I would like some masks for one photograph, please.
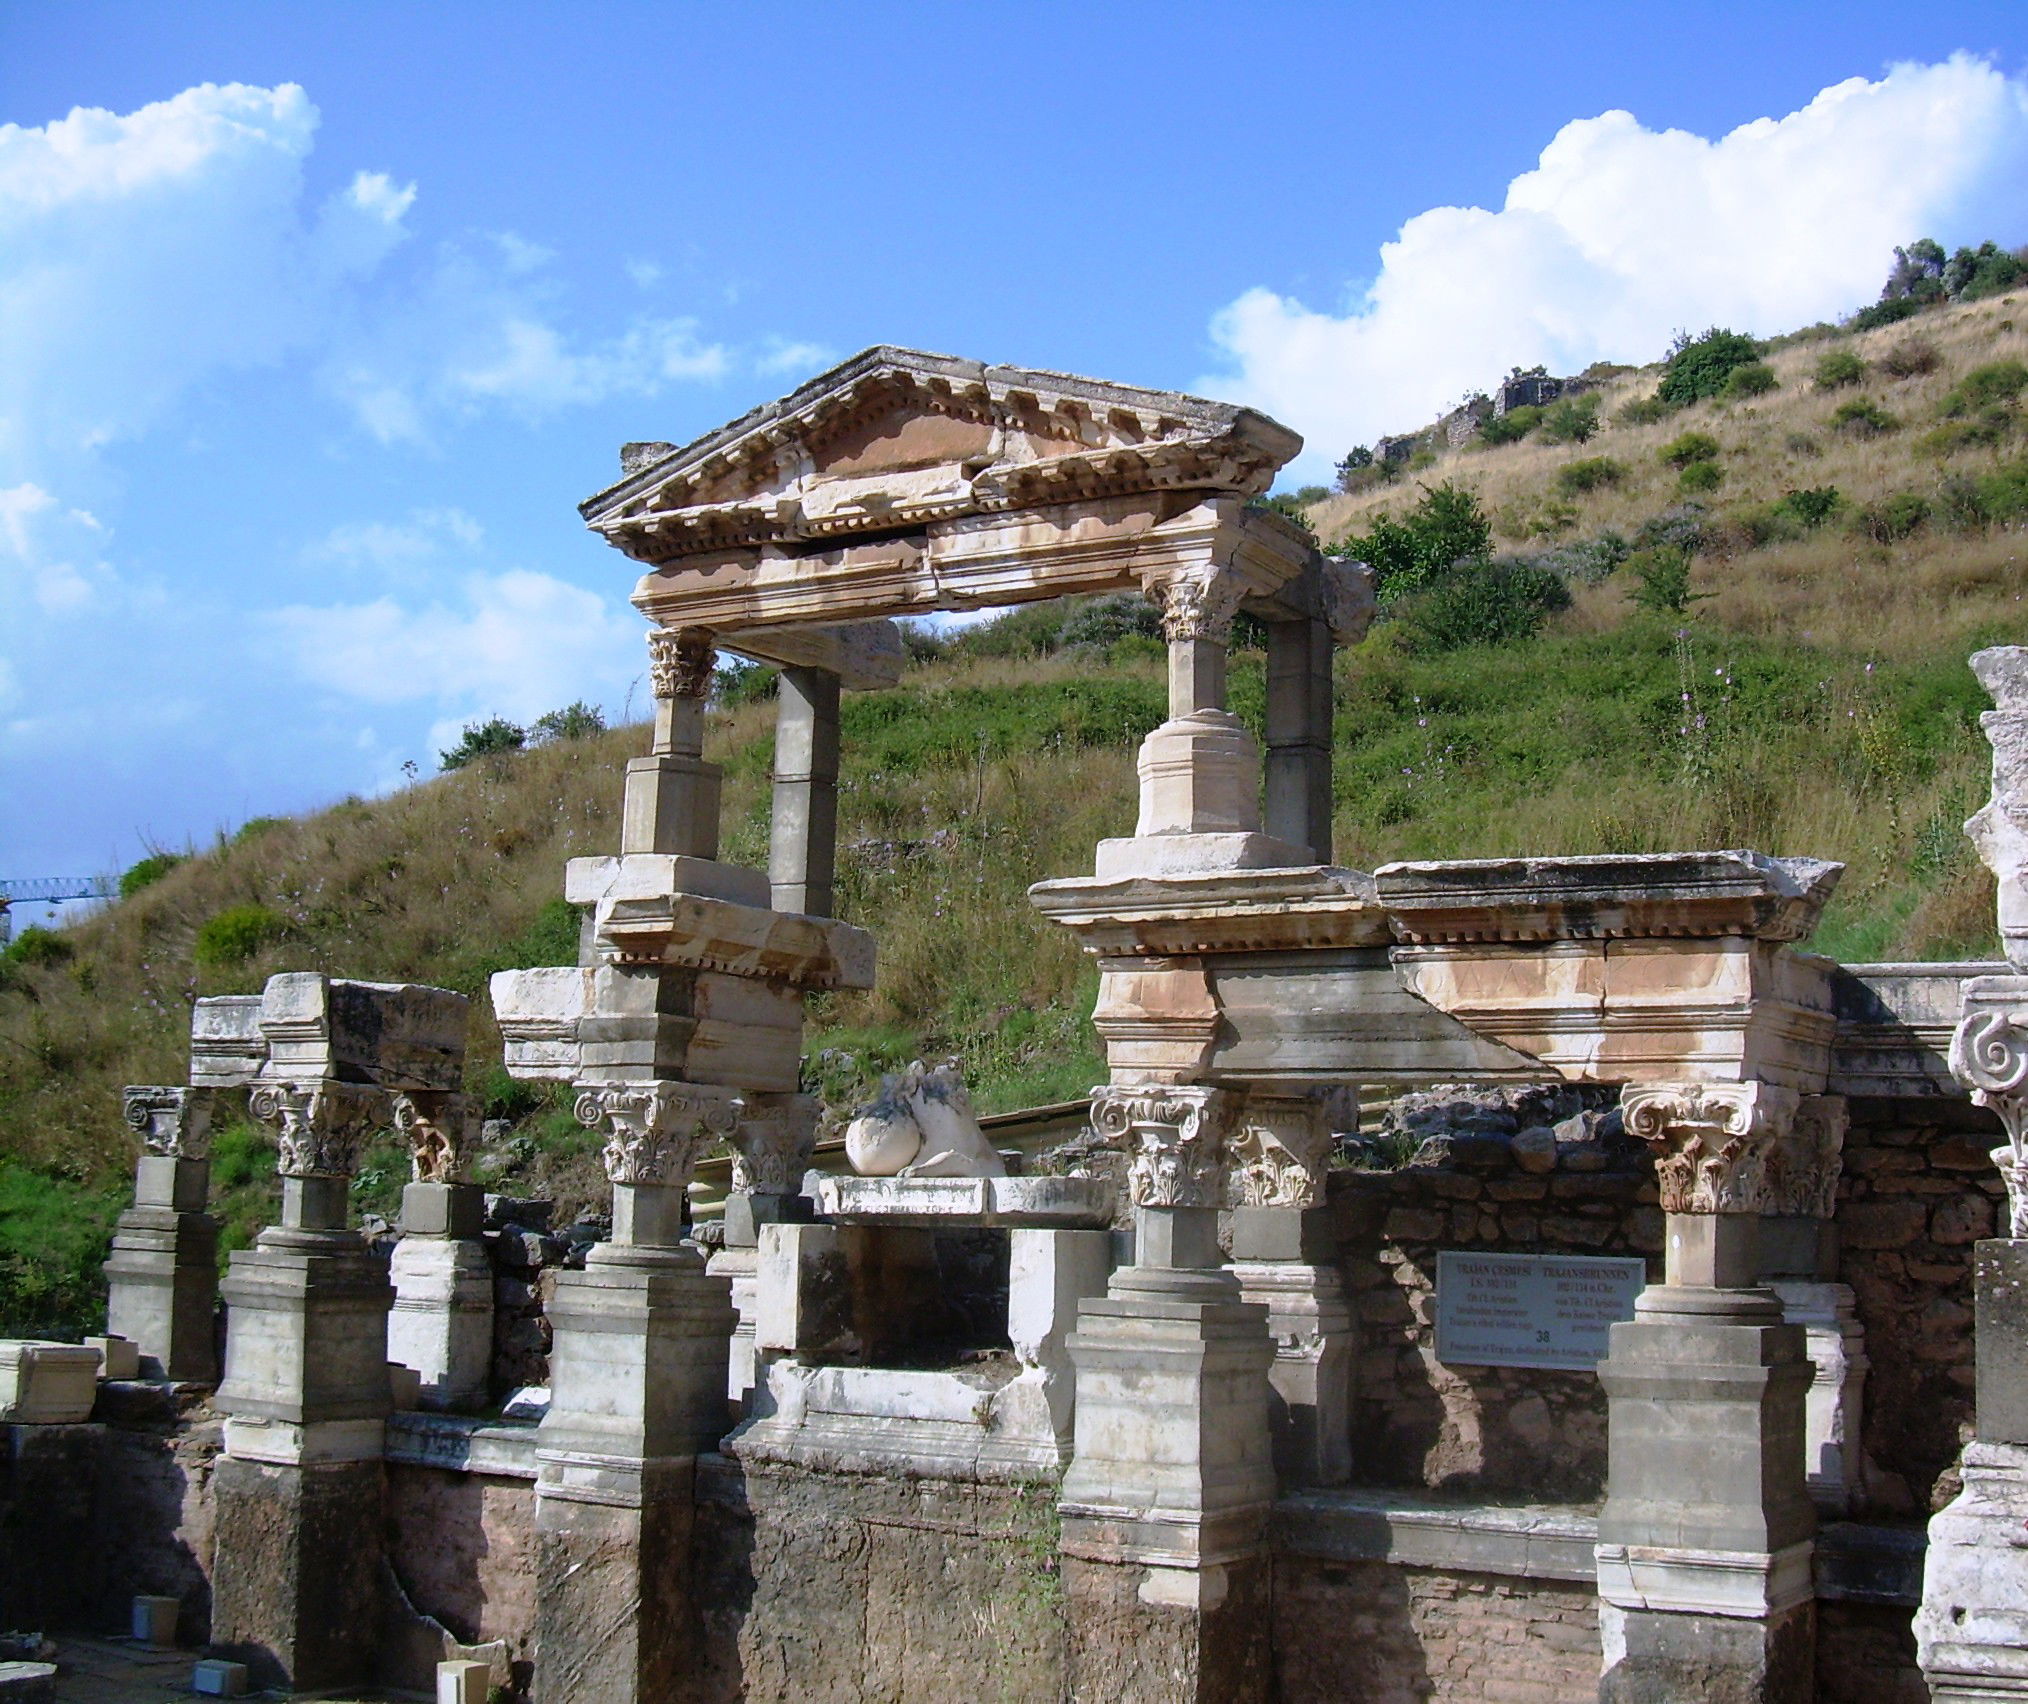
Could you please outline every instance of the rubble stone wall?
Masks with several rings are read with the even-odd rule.
[[[1817,1704],[1930,1704],[1930,1692],[1918,1666],[1908,1606],[1818,1601]]]
[[[1995,1232],[1995,1205],[2005,1193],[1989,1152],[2004,1139],[1996,1120],[1965,1102],[1939,1101],[1853,1101],[1836,1219],[1842,1280],[1853,1288],[1871,1367],[1865,1390],[1864,1446],[1869,1515],[1922,1518],[1947,1503],[1959,1490],[1955,1461],[1971,1427],[1974,1379],[1971,1267],[1974,1242]]]
[[[1433,1571],[1384,1562],[1332,1563],[1286,1556],[1277,1559],[1274,1609],[1278,1695],[1289,1700],[1358,1699],[1364,1704],[1415,1704],[1433,1698],[1465,1704],[1596,1704],[1602,1659],[1595,1596],[1588,1584]]]
[[[388,1560],[410,1607],[433,1620],[462,1645],[504,1642],[511,1663],[532,1661],[535,1623],[535,1500],[533,1484],[525,1480],[391,1462],[387,1474]]]
[[[1405,1096],[1393,1115],[1404,1140],[1425,1132],[1408,1163],[1394,1170],[1349,1170],[1330,1173],[1330,1200],[1342,1228],[1342,1261],[1356,1322],[1352,1436],[1353,1482],[1491,1494],[1520,1492],[1543,1501],[1587,1501],[1604,1495],[1607,1400],[1594,1373],[1445,1366],[1435,1359],[1435,1286],[1439,1250],[1642,1256],[1659,1279],[1663,1229],[1651,1160],[1620,1132],[1618,1112],[1585,1105],[1579,1091],[1531,1089]]]

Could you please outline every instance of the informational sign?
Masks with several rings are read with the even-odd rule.
[[[1439,1253],[1436,1299],[1438,1361],[1448,1364],[1592,1371],[1608,1351],[1610,1325],[1633,1317],[1635,1299],[1646,1284],[1646,1265],[1640,1258],[1497,1254],[1448,1251]]]

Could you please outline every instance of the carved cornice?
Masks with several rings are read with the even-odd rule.
[[[1843,1096],[1802,1096],[1788,1132],[1777,1139],[1768,1152],[1766,1167],[1769,1202],[1765,1212],[1783,1216],[1830,1220],[1835,1214],[1838,1183],[1842,1172],[1842,1147],[1849,1120],[1848,1106]]]
[[[1628,1086],[1621,1096],[1626,1131],[1649,1145],[1655,1154],[1661,1206],[1667,1214],[1763,1213],[1771,1210],[1768,1170],[1769,1150],[1791,1131],[1799,1098],[1795,1091],[1757,1082],[1739,1083],[1688,1083]]]
[[[579,1122],[589,1128],[610,1127],[602,1159],[609,1180],[617,1185],[688,1186],[699,1158],[717,1141],[733,1135],[741,1103],[737,1096],[726,1090],[674,1080],[582,1086],[573,1107]]]
[[[733,1154],[731,1173],[733,1189],[747,1194],[794,1194],[799,1190],[815,1141],[819,1106],[814,1097],[799,1095],[755,1094],[742,1097],[742,1107],[730,1138]]]
[[[248,1100],[252,1117],[276,1131],[279,1151],[278,1173],[285,1178],[352,1177],[356,1171],[361,1150],[383,1112],[385,1102],[381,1091],[366,1085],[326,1081],[322,1082],[272,1082],[255,1085]]]
[[[1322,1202],[1332,1136],[1323,1096],[1269,1097],[1250,1096],[1229,1144],[1227,1195],[1232,1206],[1307,1208]]]
[[[1197,641],[1228,644],[1233,624],[1248,587],[1240,575],[1213,567],[1180,573],[1167,580],[1149,585],[1147,594],[1160,610],[1164,637],[1168,642]]]
[[[448,1183],[464,1181],[477,1134],[477,1110],[468,1095],[447,1091],[399,1091],[391,1095],[393,1123],[409,1144],[415,1182]]]
[[[701,700],[709,694],[716,658],[716,650],[712,635],[696,629],[672,630],[658,627],[647,634],[652,694],[659,699],[687,698]]]
[[[1093,1090],[1092,1127],[1102,1142],[1127,1154],[1130,1198],[1135,1206],[1159,1208],[1219,1208],[1224,1202],[1228,1139],[1239,1102],[1229,1091],[1199,1086],[1111,1086]]]
[[[123,1116],[126,1123],[140,1134],[147,1152],[178,1159],[201,1160],[208,1156],[213,1092],[209,1089],[150,1085],[128,1085],[123,1091]]]

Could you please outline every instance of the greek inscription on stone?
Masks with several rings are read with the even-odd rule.
[[[1646,1283],[1645,1263],[1639,1258],[1489,1254],[1450,1251],[1439,1253],[1436,1300],[1438,1361],[1460,1366],[1500,1366],[1592,1371],[1607,1352],[1610,1325],[1633,1317],[1634,1301]]]

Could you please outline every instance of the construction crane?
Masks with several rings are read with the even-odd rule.
[[[44,877],[19,879],[0,879],[0,945],[11,939],[10,907],[15,902],[58,903],[81,899],[101,899],[113,897],[116,891],[111,881],[104,877]]]

